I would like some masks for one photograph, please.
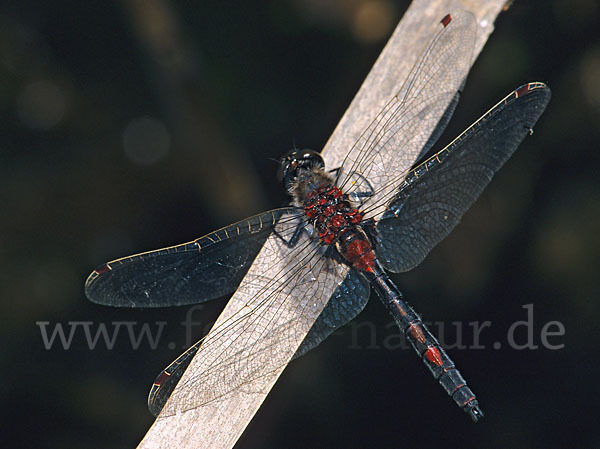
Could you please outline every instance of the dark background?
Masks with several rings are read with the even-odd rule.
[[[83,283],[93,267],[112,258],[191,240],[217,227],[285,201],[274,175],[278,164],[272,161],[293,146],[321,149],[408,4],[383,1],[172,2],[168,5],[147,1],[141,10],[135,1],[33,1],[4,1],[0,13],[0,245],[1,327],[0,440],[3,446],[27,448],[130,448],[136,445],[154,420],[146,408],[146,394],[156,374],[182,351],[187,335],[181,325],[188,310],[117,310],[90,304],[83,295]],[[456,230],[417,270],[395,278],[408,299],[427,320],[446,322],[446,341],[456,341],[450,323],[460,320],[465,344],[473,343],[468,322],[492,322],[480,339],[486,349],[450,350],[488,414],[484,422],[475,425],[447,398],[411,351],[384,349],[385,338],[395,332],[383,307],[374,299],[357,321],[375,324],[378,348],[370,348],[367,334],[359,334],[360,349],[353,349],[350,326],[286,370],[237,447],[472,447],[501,448],[600,447],[597,431],[597,372],[600,269],[600,185],[598,181],[600,105],[599,4],[594,0],[537,2],[518,1],[497,19],[497,27],[470,75],[460,107],[441,143],[446,143],[512,89],[528,81],[547,81],[554,97],[535,129]],[[79,326],[68,350],[55,341],[50,351],[44,348],[39,321],[68,328],[68,322],[110,323],[115,321],[168,322],[155,351],[145,341],[134,351],[124,329],[111,351],[102,340],[91,350]],[[525,304],[533,304],[533,342],[540,348],[517,350],[506,345],[509,326],[527,318]],[[549,321],[561,321],[566,335],[549,339],[561,350],[544,349],[539,339],[543,327]],[[204,326],[217,316],[222,300],[193,314]],[[516,336],[521,343],[528,338],[522,326]],[[492,349],[496,341],[505,342],[501,350]]]

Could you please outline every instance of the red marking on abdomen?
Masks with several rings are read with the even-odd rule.
[[[451,14],[448,14],[439,22],[445,27],[450,23],[452,19]]]
[[[463,402],[462,407],[463,407],[470,402],[476,399],[475,396],[471,396],[470,398]]]
[[[431,362],[441,367],[443,363],[440,352],[437,348],[433,346],[429,346],[425,352],[425,357]]]
[[[418,341],[423,344],[425,343],[426,339],[424,334],[422,330],[419,326],[415,324],[411,324],[410,327],[410,334]]]
[[[466,385],[466,383],[462,383],[462,384],[457,385],[452,391],[450,394],[452,395],[453,394],[460,389]]]
[[[369,241],[361,238],[351,241],[346,247],[343,256],[351,263],[353,267],[361,271],[366,271],[371,272],[374,268],[375,254]]]
[[[354,264],[354,267],[362,271],[369,272],[374,272],[375,264],[374,264],[376,257],[374,252],[371,248],[371,250],[362,256],[357,263]]]

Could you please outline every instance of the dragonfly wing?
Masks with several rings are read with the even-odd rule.
[[[422,160],[436,143],[447,126],[459,102],[460,98],[461,91],[464,86],[464,82],[460,90],[456,93],[454,97],[449,104],[443,114],[442,117],[431,134],[427,142],[424,146],[415,160],[418,161]]]
[[[370,287],[366,278],[356,270],[350,270],[348,274],[344,280],[335,291],[333,295],[311,328],[308,334],[295,354],[293,358],[298,358],[317,346],[336,330],[343,326],[357,316],[365,307],[369,299]]]
[[[550,99],[550,89],[542,83],[530,83],[515,90],[490,110],[445,148],[410,172],[405,178],[395,198],[389,203],[388,208],[376,226],[381,239],[377,246],[377,253],[380,261],[389,271],[398,272],[410,270],[421,262],[433,247],[446,237],[459,222],[462,216],[479,196],[494,175],[510,157],[524,138],[531,133],[533,127],[545,109]]]
[[[201,343],[201,340],[188,349],[159,374],[152,385],[148,398],[148,406],[149,410],[154,416],[158,415],[185,371],[191,362]]]
[[[291,221],[294,214],[294,208],[281,208],[260,214],[221,229],[188,243],[118,259],[100,266],[90,274],[85,285],[85,293],[90,300],[99,304],[122,307],[160,307],[198,303],[219,297],[234,291],[237,287],[277,222],[285,214]]]
[[[292,358],[298,358],[317,346],[337,329],[351,320],[362,311],[369,298],[369,285],[367,280],[355,270],[351,270],[346,277],[342,284],[338,287],[300,346]],[[153,416],[158,416],[169,397],[201,345],[203,341],[199,341],[174,361],[158,375],[152,386],[148,399],[148,407]]]
[[[464,82],[470,67],[477,30],[475,17],[470,12],[460,11],[440,21],[439,29],[412,70],[403,86],[361,135],[344,160],[339,171],[338,186],[348,193],[352,192],[352,173],[359,173],[371,183],[374,193],[363,205],[367,213],[366,218],[380,218],[385,206],[397,191],[402,180],[397,174],[407,173],[426,148],[432,144],[429,137],[435,132],[438,138],[453,111],[458,98],[457,94]]]
[[[230,303],[241,305],[229,315],[220,317],[217,323],[201,343],[190,368],[186,371],[164,407],[162,414],[167,415],[196,408],[209,402],[225,398],[230,394],[254,394],[261,393],[262,380],[267,379],[290,361],[312,326],[335,291],[347,277],[348,267],[324,255],[324,248],[303,233],[295,246],[290,248],[283,242],[290,238],[294,231],[291,227],[284,228],[281,223],[290,221],[283,216],[275,227],[278,235],[272,235],[265,243],[258,257],[261,263],[253,264]]]

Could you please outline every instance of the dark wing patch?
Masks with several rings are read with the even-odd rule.
[[[524,138],[529,134],[550,100],[550,89],[542,83],[530,83],[514,91],[495,106],[445,148],[415,169],[406,177],[397,194],[390,202],[377,227],[381,239],[376,249],[381,263],[389,270],[395,272],[407,271],[421,263],[431,249],[447,236],[459,222],[462,216],[479,196],[495,174],[513,153]]]
[[[233,292],[239,284],[277,222],[285,213],[290,226],[297,226],[298,221],[287,218],[298,213],[292,208],[281,208],[260,214],[221,229],[188,243],[118,259],[101,266],[91,273],[85,284],[85,293],[89,300],[100,304],[121,307],[157,307],[183,305],[204,302]]]

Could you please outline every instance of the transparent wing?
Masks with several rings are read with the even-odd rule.
[[[370,288],[365,277],[354,270],[349,270],[345,280],[338,287],[313,325],[294,355],[293,359],[298,358],[317,346],[338,328],[344,325],[360,313],[368,301]],[[154,416],[158,415],[185,371],[203,343],[202,339],[187,350],[159,374],[152,386],[148,399],[148,406],[150,411]]]
[[[458,98],[457,94],[467,75],[472,57],[476,33],[476,19],[470,12],[458,11],[440,22],[439,29],[410,73],[404,85],[367,128],[353,146],[344,160],[339,172],[338,185],[345,191],[352,193],[352,174],[357,172],[369,180],[375,192],[363,205],[386,203],[397,190],[402,181],[398,174],[407,172],[426,146],[431,146],[430,136],[435,132],[438,136],[449,119]],[[436,129],[440,120],[444,125]],[[366,218],[379,218],[375,214]]]
[[[202,343],[202,339],[189,348],[158,375],[151,388],[148,398],[148,407],[150,412],[156,417],[160,412],[177,384],[194,357]]]
[[[298,358],[317,346],[336,330],[346,324],[357,316],[365,307],[369,299],[370,287],[366,278],[357,271],[352,269],[348,273],[345,279],[337,288],[298,349],[293,358]]]
[[[222,296],[235,291],[278,220],[285,214],[291,218],[292,208],[281,208],[257,215],[221,229],[188,243],[126,257],[109,262],[99,267],[90,274],[85,285],[85,292],[89,300],[99,304],[122,307],[162,307],[198,303]]]
[[[202,341],[192,362],[200,364],[185,372],[179,382],[180,386],[172,394],[164,406],[163,414],[170,415],[180,411],[189,410],[226,396],[232,392],[259,393],[255,380],[264,378],[289,362],[331,297],[347,276],[348,268],[342,264],[325,256],[323,248],[303,233],[297,245],[290,249],[278,236],[271,236],[266,242],[259,256],[261,263],[252,265],[232,301],[238,296],[244,301],[236,312],[220,321]],[[283,216],[276,226],[276,232],[288,241],[295,229],[288,224],[299,221]]]
[[[458,104],[460,99],[460,95],[464,86],[464,83],[451,101],[431,135],[430,135],[428,140],[414,161],[418,161],[424,158],[438,140],[443,132],[446,128]]]
[[[537,82],[521,86],[498,103],[445,148],[409,173],[404,179],[399,191],[376,226],[381,240],[376,247],[380,262],[391,271],[397,272],[410,270],[421,262],[433,247],[446,237],[459,222],[463,214],[467,211],[496,173],[513,153],[524,138],[529,134],[550,100],[550,90],[545,84]]]

